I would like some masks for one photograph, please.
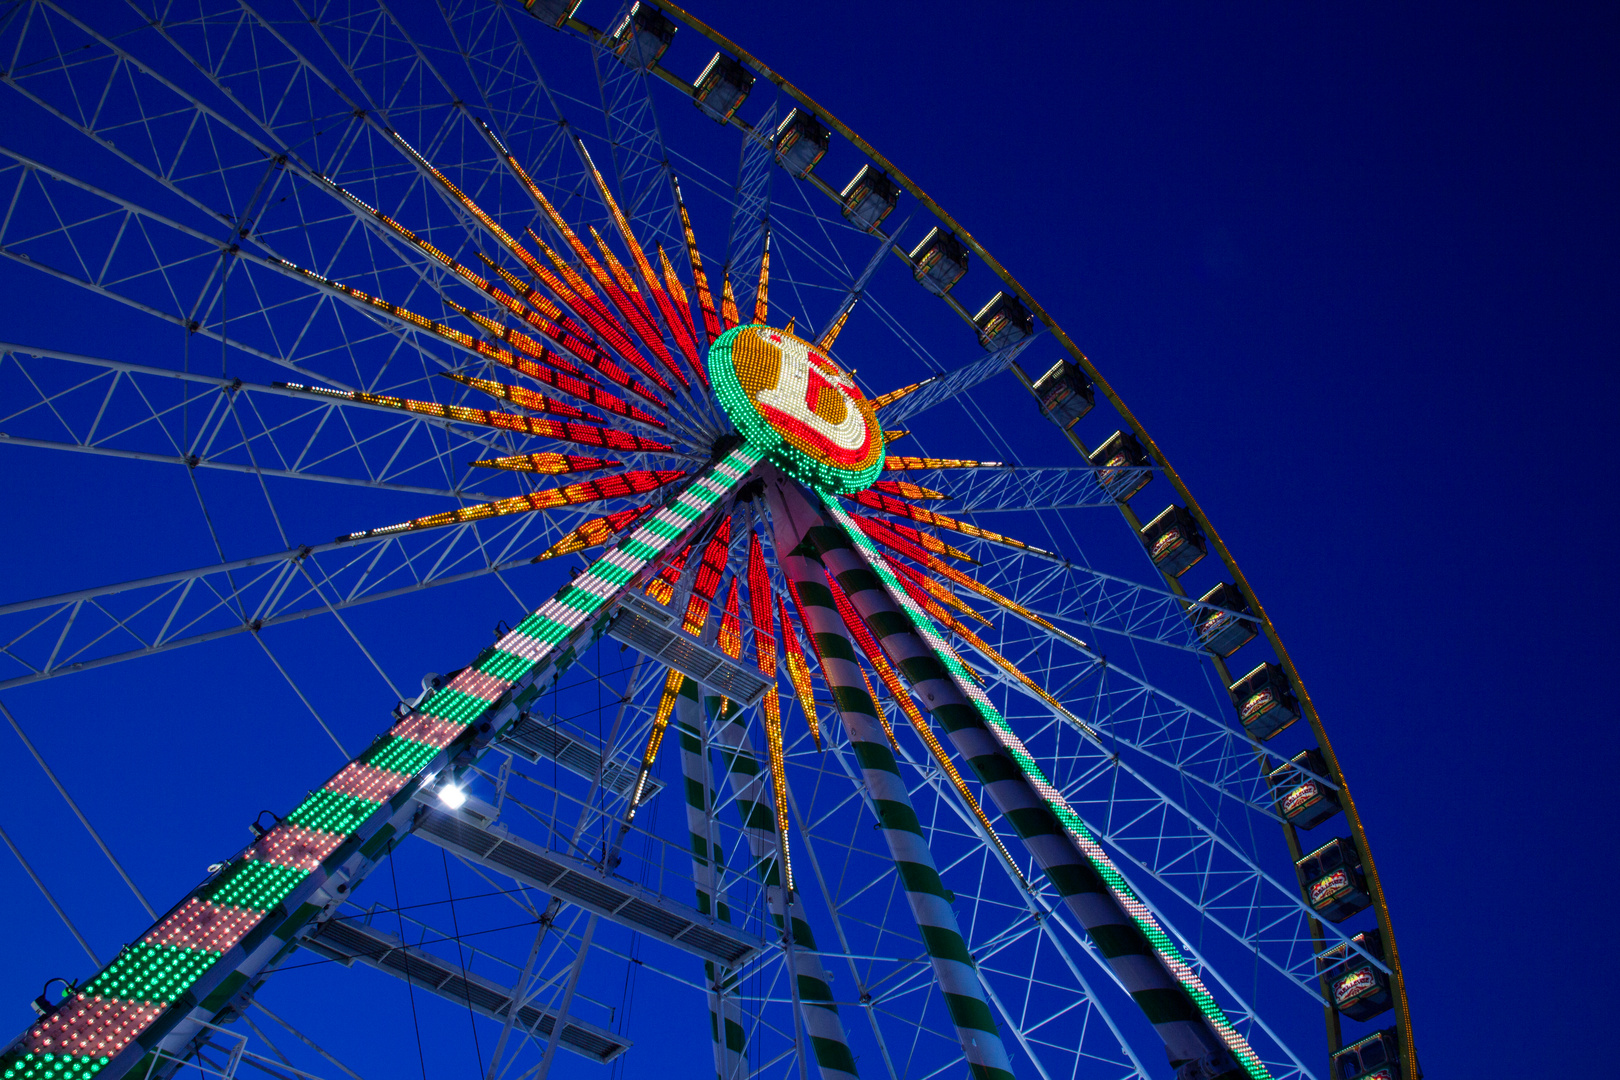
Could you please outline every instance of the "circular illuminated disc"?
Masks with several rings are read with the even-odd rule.
[[[774,463],[794,477],[826,493],[848,493],[866,489],[880,474],[885,458],[883,434],[870,401],[864,397],[851,376],[812,344],[788,332],[762,325],[744,325],[724,332],[711,346],[706,360],[711,382],[725,412],[748,443],[766,452]]]

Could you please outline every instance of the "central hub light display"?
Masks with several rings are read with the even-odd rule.
[[[813,344],[788,332],[763,325],[747,325],[731,328],[716,339],[707,354],[707,368],[718,400],[741,435],[752,446],[766,453],[772,462],[797,479],[827,493],[852,493],[869,487],[882,470],[885,456],[883,434],[871,402],[859,390],[852,377]]]

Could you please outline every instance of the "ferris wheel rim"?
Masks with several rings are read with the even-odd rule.
[[[1319,744],[1328,756],[1334,775],[1346,797],[1346,814],[1369,865],[1369,879],[1376,892],[1380,924],[1386,931],[1403,1031],[1405,1023],[1405,997],[1392,933],[1388,931],[1388,912],[1359,820],[1318,717],[1275,630],[1220,537],[1181,480],[1144,429],[1095,368],[1043,308],[1024,289],[1010,274],[900,171],[846,127],[772,72],[772,81],[821,117],[884,168],[949,226],[954,228],[1004,284],[1023,300],[1104,393],[1126,423],[1150,447],[1153,456],[1205,530],[1217,552],[1250,599],[1254,613],[1299,691]],[[682,10],[660,0],[652,2],[763,69],[753,57]],[[1410,1046],[1409,1035],[1404,1044]]]

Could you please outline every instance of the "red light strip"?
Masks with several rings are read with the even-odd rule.
[[[342,391],[290,383],[275,383],[274,386],[322,396],[442,418],[458,422],[525,433],[555,440],[605,448],[641,452],[671,452],[673,448],[663,443],[597,425],[566,421],[555,421],[506,413],[399,398],[360,391]]]
[[[627,271],[594,227],[588,229],[602,256],[611,280],[604,285],[610,297],[640,337],[644,345],[666,366],[683,388],[689,387],[689,382],[669,352],[649,308]]]
[[[581,143],[580,149],[590,166],[597,188],[609,210],[620,236],[631,256],[646,289],[653,297],[671,334],[694,371],[701,371],[703,366],[695,345],[694,335],[690,335],[676,314],[669,296],[660,285],[643,248],[635,237],[629,223],[604,180]],[[680,370],[671,363],[671,369],[685,386],[686,381]],[[639,305],[650,323],[654,321],[644,302]],[[597,243],[603,248],[604,254],[610,254],[597,236]]]
[[[885,513],[906,518],[925,524],[953,531],[1019,550],[1040,554],[1062,561],[1060,556],[1006,536],[909,504],[888,496],[862,491],[846,497],[860,505]]]
[[[572,419],[582,419],[598,422],[600,418],[586,413],[577,407],[556,401],[530,390],[493,381],[445,372],[442,376],[487,394],[498,399],[510,402],[530,412],[555,415]]]
[[[634,470],[599,479],[585,481],[417,518],[401,524],[348,534],[338,540],[355,540],[438,527],[506,515],[544,510],[649,492],[688,474],[683,470]]]
[[[612,460],[555,453],[534,453],[479,460],[470,464],[476,467],[531,472],[552,475],[556,475],[622,466],[622,462]]]

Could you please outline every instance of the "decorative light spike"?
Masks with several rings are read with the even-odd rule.
[[[485,379],[470,377],[448,372],[441,372],[444,377],[473,388],[500,400],[508,401],[530,412],[556,415],[572,419],[601,420],[577,408],[555,401],[533,391]]]
[[[630,822],[639,808],[647,780],[654,765],[685,677],[679,671],[668,669],[661,697],[655,712],[647,742],[629,802],[626,823]]]
[[[686,470],[633,470],[594,480],[583,481],[558,488],[543,490],[413,519],[402,524],[348,534],[338,540],[355,540],[445,526],[513,514],[544,510],[643,493],[654,490],[686,475]]]
[[[897,389],[881,395],[873,400],[874,410],[880,410],[889,405],[928,385],[937,380],[939,376],[935,377]]]
[[[915,569],[900,563],[892,563],[891,567],[906,581],[915,586],[918,592],[927,594],[933,601],[950,607],[978,621],[986,626],[993,626],[989,619],[970,607],[941,583]]]
[[[823,750],[822,738],[810,671],[796,631],[792,623],[784,600],[778,596],[778,604],[785,650],[785,660],[791,681],[817,750]]]
[[[361,391],[341,391],[292,383],[273,383],[276,387],[428,416],[438,417],[458,422],[534,435],[559,441],[619,450],[642,452],[672,452],[673,448],[666,444],[605,427],[579,422],[550,420],[374,394]]]
[[[603,545],[632,524],[653,511],[656,507],[650,504],[644,506],[589,520],[581,524],[531,561],[537,562]]]
[[[605,350],[589,337],[589,332],[575,322],[553,301],[480,253],[479,257],[510,287],[535,310],[524,314],[525,321],[584,363],[617,385],[634,393],[660,408],[668,407],[656,391],[637,380]],[[628,337],[614,324],[610,331],[592,306],[583,302],[557,275],[537,262],[530,271],[593,329],[614,345],[617,355],[624,356],[640,371],[647,362],[630,347]],[[541,242],[542,249],[554,259],[554,254]],[[623,349],[616,343],[623,341]]]
[[[592,225],[589,230],[603,257],[603,261],[610,273],[610,282],[606,287],[610,297],[642,339],[642,343],[666,366],[683,388],[689,387],[689,382],[669,352],[650,310],[625,268]]]
[[[654,579],[647,584],[645,593],[662,605],[667,606],[673,599],[674,591],[694,547],[694,544],[688,544],[665,565]]]
[[[721,310],[726,329],[730,329],[740,324],[740,317],[734,293],[728,268],[725,273],[723,281],[722,302]]]
[[[796,317],[790,317],[790,318],[785,328],[786,333],[791,334],[795,334],[796,321]]]
[[[699,356],[694,362],[694,368],[702,378],[706,378],[705,367],[697,351],[698,330],[691,314],[691,302],[662,244],[657,247],[666,290],[679,317],[679,321],[693,346],[692,356]]]
[[[575,309],[593,330],[611,345],[618,354],[667,393],[674,393],[674,388],[634,346],[627,332],[579,274],[530,229],[528,234],[556,269],[556,274],[542,274],[542,280],[562,297],[572,296],[578,305]],[[561,275],[563,281],[557,281],[557,275]],[[596,265],[593,258],[590,265]]]
[[[630,254],[646,290],[653,297],[667,328],[694,371],[701,371],[703,365],[695,344],[695,331],[689,335],[686,327],[677,315],[673,304],[656,277],[643,247],[636,239],[630,225],[605,181],[594,165],[582,141],[576,137],[576,143],[589,166],[599,192],[610,212],[622,240]],[[685,385],[684,376],[676,369],[677,375]]]
[[[722,616],[717,642],[721,650],[728,656],[735,659],[740,656],[742,644],[739,595],[739,583],[736,577],[732,577]]]
[[[785,887],[791,892],[795,889],[790,853],[787,789],[785,771],[785,747],[781,720],[779,691],[776,683],[777,651],[771,586],[759,536],[751,530],[748,563],[748,584],[755,655],[757,667],[770,683],[762,705],[773,791],[777,832]],[[735,578],[727,606],[727,618],[731,616],[737,595]]]
[[[907,518],[924,524],[957,532],[1003,546],[1044,556],[1057,561],[1064,561],[1061,556],[1014,539],[901,501],[888,496],[866,492],[859,492],[847,497],[858,504],[884,513]]]
[[[609,413],[661,428],[665,426],[662,419],[611,394],[583,376],[577,367],[567,361],[550,348],[517,330],[484,318],[446,298],[445,303],[484,329],[487,333],[521,353],[550,367],[542,367],[523,358],[499,351],[492,358],[502,365],[595,406]],[[667,410],[667,405],[649,388],[629,378],[629,374],[606,359],[606,354],[596,350],[603,363],[588,362],[599,372],[621,378],[625,386],[659,408]],[[590,355],[584,348],[579,353]]]
[[[949,497],[942,493],[907,481],[879,480],[871,485],[872,490],[902,498],[914,500],[941,500]]]
[[[905,430],[883,431],[885,446],[910,434],[909,428]]]
[[[934,535],[896,521],[882,521],[861,515],[861,520],[873,522],[907,539],[916,545],[934,554],[949,557],[973,565],[978,565],[978,561],[963,551],[945,543]]]
[[[531,453],[475,461],[470,464],[477,467],[539,473],[549,475],[559,475],[622,466],[622,462],[612,460],[555,453]]]
[[[1097,736],[1096,730],[1077,717],[1053,696],[1004,656],[981,639],[970,629],[943,609],[928,612],[937,618],[987,659],[1027,688],[1065,719],[1075,726]]]
[[[722,518],[713,537],[706,546],[694,579],[693,590],[694,599],[700,601],[705,616],[716,595],[722,579],[727,561],[731,534],[731,519],[729,515]],[[688,623],[682,627],[689,633],[698,633],[702,627],[701,620],[696,627],[690,627],[691,611],[690,605],[687,617]]]
[[[885,461],[885,471],[897,471],[945,469],[1009,468],[1005,463],[993,461],[978,461],[962,459],[949,459],[912,456],[888,455]]]
[[[914,545],[879,521],[851,516],[861,532],[876,542],[920,563],[949,580],[1020,616],[1083,648],[1085,643],[1059,629],[1042,617]]]
[[[830,351],[853,310],[854,305],[853,304],[842,312],[828,331],[822,337],[817,344],[822,351]]]
[[[767,227],[764,237],[764,244],[755,299],[753,319],[754,324],[770,325],[768,301],[770,253],[770,233]]]
[[[712,345],[724,329],[716,312],[711,290],[704,270],[687,208],[682,197],[678,179],[672,176],[671,181],[676,196],[678,209],[683,228],[684,236],[694,280],[694,288],[697,294],[708,344]]]

